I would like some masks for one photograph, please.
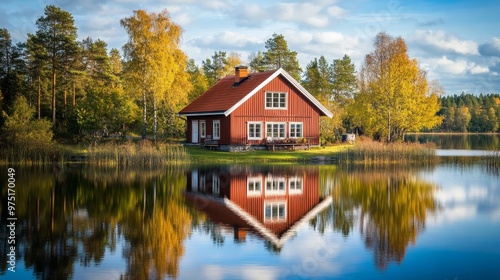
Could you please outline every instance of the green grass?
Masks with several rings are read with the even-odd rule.
[[[236,152],[214,151],[208,150],[203,147],[195,147],[197,146],[186,147],[186,150],[190,157],[191,162],[198,163],[258,163],[281,162],[301,162],[311,160],[311,158],[319,156],[333,157],[341,151],[346,149],[352,145],[335,145],[337,146],[332,146],[313,148],[306,150],[284,151],[276,151],[258,150],[242,152]]]

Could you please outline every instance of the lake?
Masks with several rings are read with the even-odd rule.
[[[500,170],[489,166],[472,150],[470,155],[446,155],[435,165],[420,166],[348,167],[340,165],[239,165],[170,167],[154,170],[89,168],[75,165],[33,169],[15,167],[15,208],[12,215],[7,209],[8,189],[8,171],[0,173],[3,226],[15,221],[15,272],[11,272],[9,238],[12,234],[7,226],[2,227],[0,278],[7,279],[337,279],[500,279]],[[471,147],[487,150],[499,148],[482,144],[446,147],[441,142],[440,149],[451,148],[464,151]],[[490,135],[486,141],[498,144],[498,135]]]

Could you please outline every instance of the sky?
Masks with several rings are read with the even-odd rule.
[[[395,37],[400,36],[407,42],[409,56],[417,59],[422,69],[427,70],[428,80],[437,80],[445,89],[448,95],[459,94],[463,92],[477,94],[500,93],[500,1],[494,0],[383,0],[379,1],[357,0],[317,0],[309,1],[287,0],[254,0],[250,1],[234,0],[1,0],[0,5],[0,28],[8,28],[14,42],[25,42],[28,33],[36,33],[35,21],[43,15],[45,6],[54,5],[73,14],[79,40],[89,37],[107,42],[109,48],[121,49],[128,39],[126,32],[120,25],[120,19],[132,16],[134,10],[142,9],[151,12],[158,13],[165,9],[169,11],[172,19],[183,28],[181,49],[199,65],[217,51],[233,52],[238,53],[244,64],[248,64],[250,54],[265,50],[265,43],[274,33],[284,35],[290,49],[297,52],[299,63],[304,71],[310,61],[323,55],[330,63],[348,54],[359,71],[366,55],[373,50],[373,40],[380,31]]]

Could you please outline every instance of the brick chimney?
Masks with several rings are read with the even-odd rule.
[[[248,67],[246,66],[241,65],[235,67],[235,83],[239,83],[244,79],[248,77]]]

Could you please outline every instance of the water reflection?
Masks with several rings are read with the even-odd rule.
[[[119,247],[126,264],[124,271],[116,276],[125,279],[142,279],[174,277],[178,274],[178,260],[184,253],[183,242],[190,232],[191,217],[193,213],[188,210],[180,193],[185,186],[185,172],[179,169],[163,170],[123,170],[85,169],[77,168],[73,170],[56,169],[52,170],[18,170],[16,180],[18,188],[16,195],[17,206],[16,213],[18,220],[16,239],[18,262],[24,262],[24,267],[33,270],[33,275],[39,279],[69,279],[75,277],[75,267],[96,267],[106,258],[106,251],[113,253]],[[2,245],[1,258],[5,258],[8,249]],[[6,190],[2,189],[2,201],[6,201]],[[2,210],[2,221],[6,222],[6,214]],[[0,234],[5,237],[5,227],[2,227]],[[2,259],[2,265],[7,262]],[[2,267],[3,274],[6,268]]]
[[[334,229],[340,232],[345,236],[349,236],[356,224],[367,248],[373,251],[376,265],[381,269],[385,269],[389,262],[395,262],[400,263],[404,258],[408,245],[415,245],[417,236],[425,228],[427,216],[436,212],[439,208],[435,196],[436,186],[415,176],[414,172],[401,170],[382,170],[359,170],[339,171],[335,177],[331,178],[331,182],[334,186],[332,193],[333,199],[333,206],[318,217],[319,221],[315,220],[313,224],[322,230],[331,222]]]
[[[432,142],[437,144],[437,146],[443,149],[474,150],[500,150],[500,134],[409,134],[405,136],[405,141],[415,142],[417,141],[423,143]]]
[[[218,225],[233,228],[235,242],[244,242],[248,231],[265,239],[269,248],[278,252],[288,239],[295,234],[297,228],[311,219],[331,204],[332,200],[328,193],[319,183],[319,169],[315,167],[247,167],[230,166],[232,167],[213,167],[194,169],[190,171],[187,177],[187,186],[186,197],[194,207],[206,214],[211,221]],[[214,234],[212,239],[217,243],[223,243],[223,239]]]
[[[43,170],[19,169],[16,173],[16,213],[18,220],[16,235],[18,264],[29,270],[32,278],[45,279],[96,278],[99,273],[111,273],[108,278],[137,279],[157,279],[182,277],[181,260],[195,260],[201,254],[206,262],[214,252],[231,254],[227,240],[243,248],[258,247],[263,250],[256,259],[272,256],[271,263],[256,263],[262,267],[270,267],[274,272],[287,270],[290,266],[283,255],[305,257],[316,253],[304,251],[294,240],[313,236],[325,239],[321,242],[313,239],[307,241],[326,244],[336,236],[355,237],[359,234],[379,268],[385,268],[389,262],[402,262],[409,244],[415,244],[418,235],[425,227],[428,215],[436,212],[438,208],[435,198],[435,186],[418,177],[414,171],[398,168],[387,170],[338,169],[335,165],[293,166],[234,166],[197,167],[193,169],[171,168],[156,170],[139,170],[97,169],[76,167],[70,170],[66,167]],[[199,251],[200,244],[190,239],[194,235],[210,236],[210,252]],[[6,264],[7,244],[3,241],[0,246],[0,270],[3,276],[8,273]],[[332,249],[322,260],[330,267],[338,251]],[[0,201],[6,202],[7,190],[2,187]],[[2,224],[6,223],[7,213],[1,211]],[[0,235],[7,236],[6,227],[1,227]],[[0,181],[6,182],[6,174],[0,173]],[[186,250],[186,244],[190,244],[191,251]],[[244,259],[237,265],[245,265]]]

